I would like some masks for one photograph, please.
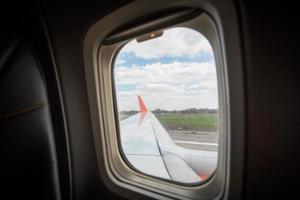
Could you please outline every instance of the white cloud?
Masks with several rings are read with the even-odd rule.
[[[165,31],[162,37],[140,43],[133,41],[124,46],[120,53],[132,53],[136,57],[147,59],[157,59],[157,62],[143,65],[139,64],[139,61],[133,65],[127,66],[135,60],[127,60],[135,57],[127,56],[121,57],[116,66],[114,71],[117,90],[117,98],[119,111],[133,109],[138,111],[138,104],[136,95],[141,95],[150,110],[159,108],[170,110],[179,110],[192,107],[201,108],[205,107],[214,108],[218,108],[218,98],[216,74],[215,64],[213,60],[206,62],[177,62],[171,57],[181,57],[181,60],[187,60],[196,56],[202,53],[213,54],[210,44],[204,36],[193,30],[185,28],[174,28]],[[166,64],[159,62],[162,57],[168,57],[172,62]]]
[[[122,59],[117,59],[115,64],[117,65],[121,65],[126,63],[126,60]]]
[[[136,99],[136,95],[141,95],[150,109],[154,109],[158,108],[172,110],[178,110],[186,108],[195,107],[199,108],[203,107],[216,108],[218,105],[216,71],[214,62],[194,63],[183,62],[185,63],[176,62],[166,64],[156,63],[150,64],[143,66],[134,66],[130,68],[122,67],[116,68],[115,73],[116,86],[123,86],[127,84],[135,85],[136,87],[133,91],[132,89],[125,91],[117,91],[118,105],[120,110],[138,109],[138,104]]]
[[[127,67],[119,67],[115,69],[115,79],[117,84],[131,84],[154,83],[162,83],[179,84],[183,84],[188,82],[199,81],[204,81],[208,79],[215,78],[216,74],[215,69],[215,65],[213,61],[200,63],[192,62],[179,62],[175,61],[167,64],[163,64],[159,62],[154,63],[143,66],[133,66],[129,68]]]
[[[151,40],[145,41],[141,43],[138,43],[134,40],[125,45],[121,52],[128,53],[133,53],[135,56],[146,59],[158,59],[167,56],[175,57],[176,56],[182,56],[193,57],[200,53],[207,53],[212,54],[212,50],[211,46],[208,41],[203,35],[196,31],[191,29],[185,28],[174,28],[167,30],[165,30],[163,36]]]

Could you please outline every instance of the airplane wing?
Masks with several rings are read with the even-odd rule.
[[[200,163],[194,162],[200,159],[205,165],[207,161],[212,161],[216,160],[216,153],[185,149],[176,145],[167,132],[154,115],[154,114],[149,111],[142,100],[140,96],[138,96],[139,103],[141,112],[121,121],[120,124],[120,130],[121,146],[126,158],[133,167],[146,174],[171,180],[184,183],[196,183],[202,181],[208,173],[212,174],[211,170],[199,170]]]

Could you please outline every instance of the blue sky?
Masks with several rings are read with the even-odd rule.
[[[209,43],[205,37],[199,33],[193,30],[185,28],[174,28],[165,31],[162,37],[138,43],[134,40],[125,45],[119,53],[116,59],[114,69],[117,97],[119,111],[124,110],[137,110],[138,106],[137,102],[136,95],[141,95],[149,109],[153,110],[157,108],[172,110],[179,110],[192,107],[201,108],[218,108],[217,82],[213,51]]]
[[[126,67],[130,67],[133,65],[137,65],[141,66],[152,63],[159,62],[163,64],[171,63],[175,61],[180,62],[205,62],[210,61],[214,59],[212,52],[205,52],[201,54],[196,55],[195,57],[179,56],[173,56],[175,57],[169,56],[165,56],[158,59],[156,58],[147,59],[139,57],[137,57],[134,53],[130,52],[123,52],[121,51],[118,56],[116,60],[116,63],[115,67],[119,67],[122,66]]]

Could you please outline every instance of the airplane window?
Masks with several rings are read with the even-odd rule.
[[[136,171],[158,178],[184,184],[198,184],[210,178],[217,167],[219,134],[218,129],[219,110],[217,76],[213,50],[208,40],[200,33],[192,29],[178,27],[142,35],[124,45],[117,54],[114,65],[114,75],[119,124],[119,139],[122,154],[127,163]]]

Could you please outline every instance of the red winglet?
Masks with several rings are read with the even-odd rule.
[[[145,113],[143,112],[148,112],[148,110],[143,101],[141,97],[141,96],[138,95],[138,100],[140,108],[140,112]]]

